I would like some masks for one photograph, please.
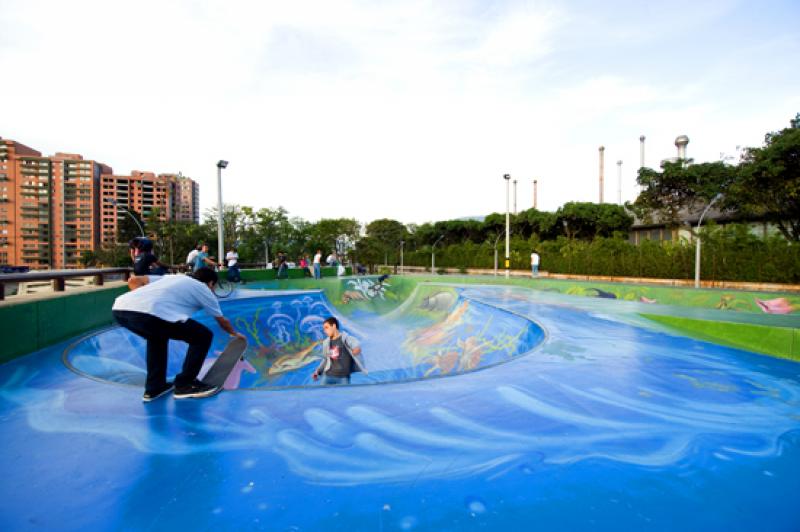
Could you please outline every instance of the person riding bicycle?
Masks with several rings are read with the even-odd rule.
[[[195,256],[193,268],[195,272],[204,267],[208,267],[213,269],[217,267],[217,263],[209,257],[208,249],[209,251],[208,244],[203,244],[199,253]]]

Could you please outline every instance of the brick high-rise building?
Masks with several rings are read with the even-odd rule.
[[[98,190],[100,174],[112,172],[110,167],[75,154],[58,153],[46,158],[40,152],[12,140],[0,139],[0,195],[5,201],[0,202],[0,231],[4,240],[0,240],[0,263],[29,266],[35,269],[77,268],[82,252],[96,249],[100,242]]]
[[[135,171],[128,175],[114,175],[111,167],[76,154],[60,153],[45,157],[39,151],[12,140],[0,138],[0,263],[18,266],[26,265],[36,269],[78,268],[83,251],[97,251],[103,244],[116,244],[119,223],[129,215],[124,210],[136,211],[145,221],[155,214],[160,220],[182,220],[199,223],[199,187],[196,182],[179,174],[159,174]]]
[[[173,220],[199,223],[199,185],[191,179],[178,174],[155,174],[151,172],[132,171],[130,175],[102,175],[100,193],[102,242],[107,245],[117,242],[120,222],[130,215],[124,211],[135,211],[145,221],[155,215],[162,221]]]
[[[183,221],[199,223],[199,184],[193,180],[179,174],[175,175],[169,174],[169,178],[174,184],[174,219],[178,221]]]
[[[150,172],[132,171],[130,175],[118,175],[106,174],[101,176],[101,185],[100,194],[102,242],[108,245],[117,242],[120,222],[129,215],[124,211],[135,211],[144,221],[155,215],[159,220],[168,220],[173,218],[170,184],[169,179]]]

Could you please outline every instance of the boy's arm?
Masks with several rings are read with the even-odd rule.
[[[345,345],[349,351],[355,362],[364,373],[368,375],[368,372],[360,357],[362,350],[358,340],[353,337],[348,335],[344,340]]]
[[[141,276],[131,276],[127,283],[129,290],[133,291],[149,283],[149,279],[148,276],[145,275]]]
[[[219,316],[214,318],[222,329],[230,335],[246,340],[245,336],[234,329],[230,322],[225,316]]]
[[[322,345],[323,352],[323,356],[322,360],[320,364],[317,368],[312,375],[312,377],[315,381],[323,373],[327,360],[327,353],[326,344],[324,341]]]

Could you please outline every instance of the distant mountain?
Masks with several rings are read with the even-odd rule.
[[[467,217],[462,217],[454,219],[457,221],[474,221],[483,222],[485,218],[485,216],[465,216]]]

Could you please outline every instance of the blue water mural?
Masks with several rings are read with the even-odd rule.
[[[361,341],[368,373],[354,373],[353,384],[371,384],[457,374],[486,367],[528,352],[543,340],[543,331],[533,321],[482,303],[468,300],[449,293],[448,306],[430,307],[428,297],[409,312],[363,320],[357,327],[342,317],[342,329]],[[234,325],[248,337],[249,347],[226,385],[226,389],[298,386],[317,386],[311,375],[320,363],[324,319],[337,313],[320,292],[247,298],[224,302],[221,307]],[[122,328],[116,327],[81,339],[67,350],[64,360],[71,368],[83,374],[103,380],[142,386],[145,378],[145,343],[141,338]],[[170,343],[169,374],[174,375],[180,371],[186,344],[176,341]],[[206,370],[224,348],[227,336],[216,333],[211,355],[205,365]],[[196,318],[219,333],[220,329],[206,316],[199,314]]]
[[[800,512],[793,502],[800,481],[800,365],[668,334],[619,312],[619,302],[593,302],[591,311],[577,307],[569,297],[549,296],[547,302],[527,290],[496,288],[459,288],[449,307],[432,309],[432,299],[418,298],[385,320],[391,330],[381,335],[380,318],[345,324],[372,349],[384,342],[397,348],[396,356],[375,358],[379,373],[419,366],[414,376],[450,376],[368,386],[291,388],[274,391],[267,384],[201,401],[164,400],[142,405],[140,388],[123,384],[134,382],[143,347],[114,328],[76,343],[65,357],[96,380],[68,371],[61,361],[64,345],[0,366],[0,410],[5,452],[0,455],[0,525],[4,529],[163,529],[170,528],[300,530],[503,530],[628,529],[797,530]],[[263,347],[315,341],[313,327],[303,332],[292,309],[299,309],[300,322],[319,302],[331,311],[321,295],[301,294],[274,299],[281,307],[264,306],[264,298],[225,303],[232,316],[255,319],[254,309],[262,309],[257,328]],[[472,336],[506,349],[479,372],[430,358],[462,345]],[[92,349],[131,353],[101,362],[91,361]],[[280,313],[296,319],[278,327],[269,317]],[[241,380],[264,378],[244,371]]]

